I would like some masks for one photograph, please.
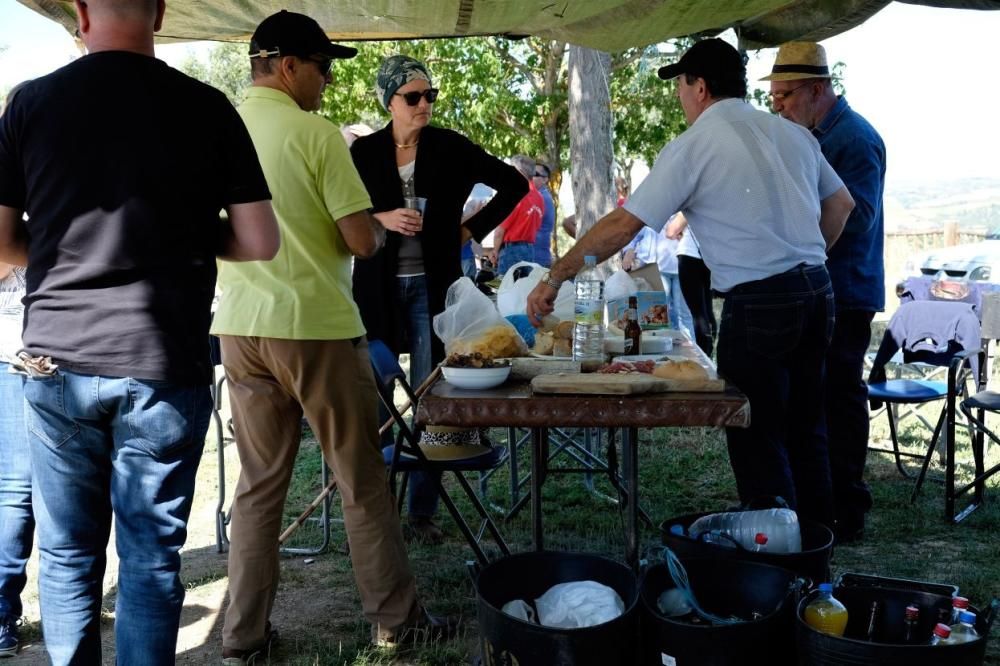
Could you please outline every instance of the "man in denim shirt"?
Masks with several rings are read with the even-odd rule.
[[[827,263],[836,299],[836,323],[833,338],[827,353],[826,417],[836,517],[836,534],[839,542],[857,540],[862,534],[866,512],[872,507],[872,495],[863,477],[869,432],[866,386],[862,378],[863,361],[870,342],[870,325],[875,313],[884,309],[883,221],[883,194],[886,165],[885,145],[877,132],[863,117],[851,109],[844,97],[835,94],[823,46],[812,42],[788,42],[780,48],[771,74],[763,79],[771,82],[770,95],[774,111],[809,129],[817,139],[826,158],[844,182],[856,203],[837,244],[830,249]]]

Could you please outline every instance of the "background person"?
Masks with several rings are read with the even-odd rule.
[[[443,343],[432,333],[432,317],[444,311],[447,288],[463,275],[462,247],[470,238],[480,242],[514,208],[529,188],[518,172],[455,131],[430,125],[438,93],[424,64],[403,54],[385,58],[376,75],[376,90],[380,101],[392,118],[385,127],[353,143],[350,154],[372,202],[374,217],[385,230],[385,246],[371,256],[355,259],[352,290],[369,338],[381,340],[396,354],[409,354],[409,384],[416,389],[444,357]],[[410,479],[408,523],[413,534],[424,541],[439,542],[444,535],[431,519],[436,510],[438,497],[435,483],[423,473],[413,473]],[[492,199],[463,222],[463,207],[477,182],[497,191]],[[426,198],[424,215],[403,206],[406,195]],[[386,447],[392,444],[391,431],[382,442]]]
[[[644,226],[632,241],[627,244],[622,252],[622,268],[627,271],[635,270],[647,264],[657,264],[668,302],[669,327],[685,331],[689,337],[694,337],[694,328],[691,312],[688,307],[681,289],[678,273],[677,241],[668,238],[665,234],[666,229],[659,232]]]
[[[708,357],[712,357],[717,329],[717,322],[714,310],[713,294],[711,286],[711,274],[701,257],[699,246],[693,232],[688,227],[687,221],[682,213],[678,213],[668,223],[664,231],[668,238],[677,239],[678,279],[683,296],[691,314],[696,342]]]
[[[30,457],[24,416],[23,377],[10,371],[22,344],[23,309],[22,300],[25,294],[25,269],[0,262],[0,657],[12,656],[18,653],[20,645],[19,627],[22,611],[21,594],[27,581],[26,565],[31,553],[35,523],[31,500],[31,478]]]
[[[0,119],[0,261],[27,266],[23,371],[30,373],[24,383],[36,521],[40,555],[39,591],[45,647],[53,664],[101,664],[102,585],[112,517],[119,560],[115,606],[115,659],[122,664],[173,665],[184,590],[179,573],[196,476],[212,408],[208,333],[217,257],[239,261],[270,259],[280,242],[266,184],[247,131],[224,94],[172,69],[154,57],[153,36],[163,23],[163,1],[88,0],[75,2],[80,35],[89,54],[22,87]]]
[[[717,353],[719,374],[746,393],[754,417],[749,428],[727,428],[730,459],[741,500],[780,495],[804,518],[832,525],[832,497],[825,439],[817,434],[823,423],[818,397],[822,395],[825,353],[833,323],[832,291],[825,266],[826,248],[836,242],[854,202],[806,130],[746,104],[746,70],[742,55],[720,38],[697,41],[675,64],[659,69],[661,79],[677,79],[677,92],[689,127],[662,150],[648,177],[623,206],[602,218],[551,270],[528,297],[527,314],[536,325],[553,309],[559,283],[575,276],[587,254],[604,261],[631,240],[646,223],[658,230],[677,211],[682,211],[697,235],[716,290],[726,294]]]
[[[836,324],[826,358],[827,376],[825,408],[836,516],[835,532],[840,543],[860,539],[874,498],[863,476],[868,447],[869,429],[867,387],[863,377],[864,359],[871,339],[871,323],[876,312],[884,311],[884,235],[883,198],[886,168],[886,148],[877,131],[840,96],[835,93],[824,47],[814,42],[790,42],[780,46],[772,73],[762,79],[770,81],[770,99],[776,113],[812,131],[828,161],[844,182],[856,204],[836,245],[831,249],[826,263],[832,282],[836,306]]]
[[[535,257],[534,262],[546,268],[550,267],[552,260],[552,245],[555,226],[555,206],[549,186],[549,182],[551,175],[551,170],[547,164],[539,161],[535,163],[534,173],[532,181],[541,196],[545,205],[541,224],[536,236],[535,247]]]
[[[498,273],[502,275],[519,262],[534,262],[535,244],[544,213],[544,201],[532,182],[534,171],[534,160],[524,155],[517,155],[511,158],[511,163],[528,182],[529,190],[509,215],[493,233],[493,247],[490,253],[490,257],[496,267]]]

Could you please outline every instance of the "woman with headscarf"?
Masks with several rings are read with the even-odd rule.
[[[355,260],[353,289],[369,338],[383,340],[395,354],[410,354],[409,384],[417,388],[444,357],[443,343],[432,333],[431,320],[443,310],[447,288],[462,275],[461,247],[470,238],[479,241],[503,221],[528,191],[528,182],[517,170],[492,156],[458,132],[429,125],[438,93],[424,64],[403,54],[384,59],[377,73],[376,92],[381,103],[391,116],[390,124],[368,136],[358,138],[350,148],[355,164],[372,200],[374,215],[387,230],[385,246],[372,258]],[[409,521],[412,532],[424,541],[439,542],[443,535],[431,519],[438,503],[435,483],[415,474],[410,480]],[[462,219],[463,206],[476,183],[483,183],[497,192],[491,201],[466,220]],[[427,200],[423,214],[404,206],[404,197],[420,197]]]

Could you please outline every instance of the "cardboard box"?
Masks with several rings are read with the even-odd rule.
[[[641,291],[636,294],[638,306],[637,314],[641,329],[646,330],[662,329],[669,328],[669,317],[666,292],[661,291]],[[607,301],[608,321],[609,325],[613,325],[623,330],[625,326],[625,312],[628,306],[628,297]]]

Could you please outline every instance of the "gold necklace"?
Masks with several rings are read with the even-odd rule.
[[[406,144],[395,143],[396,148],[401,149],[407,149],[412,148],[418,146],[419,140],[412,143]]]

